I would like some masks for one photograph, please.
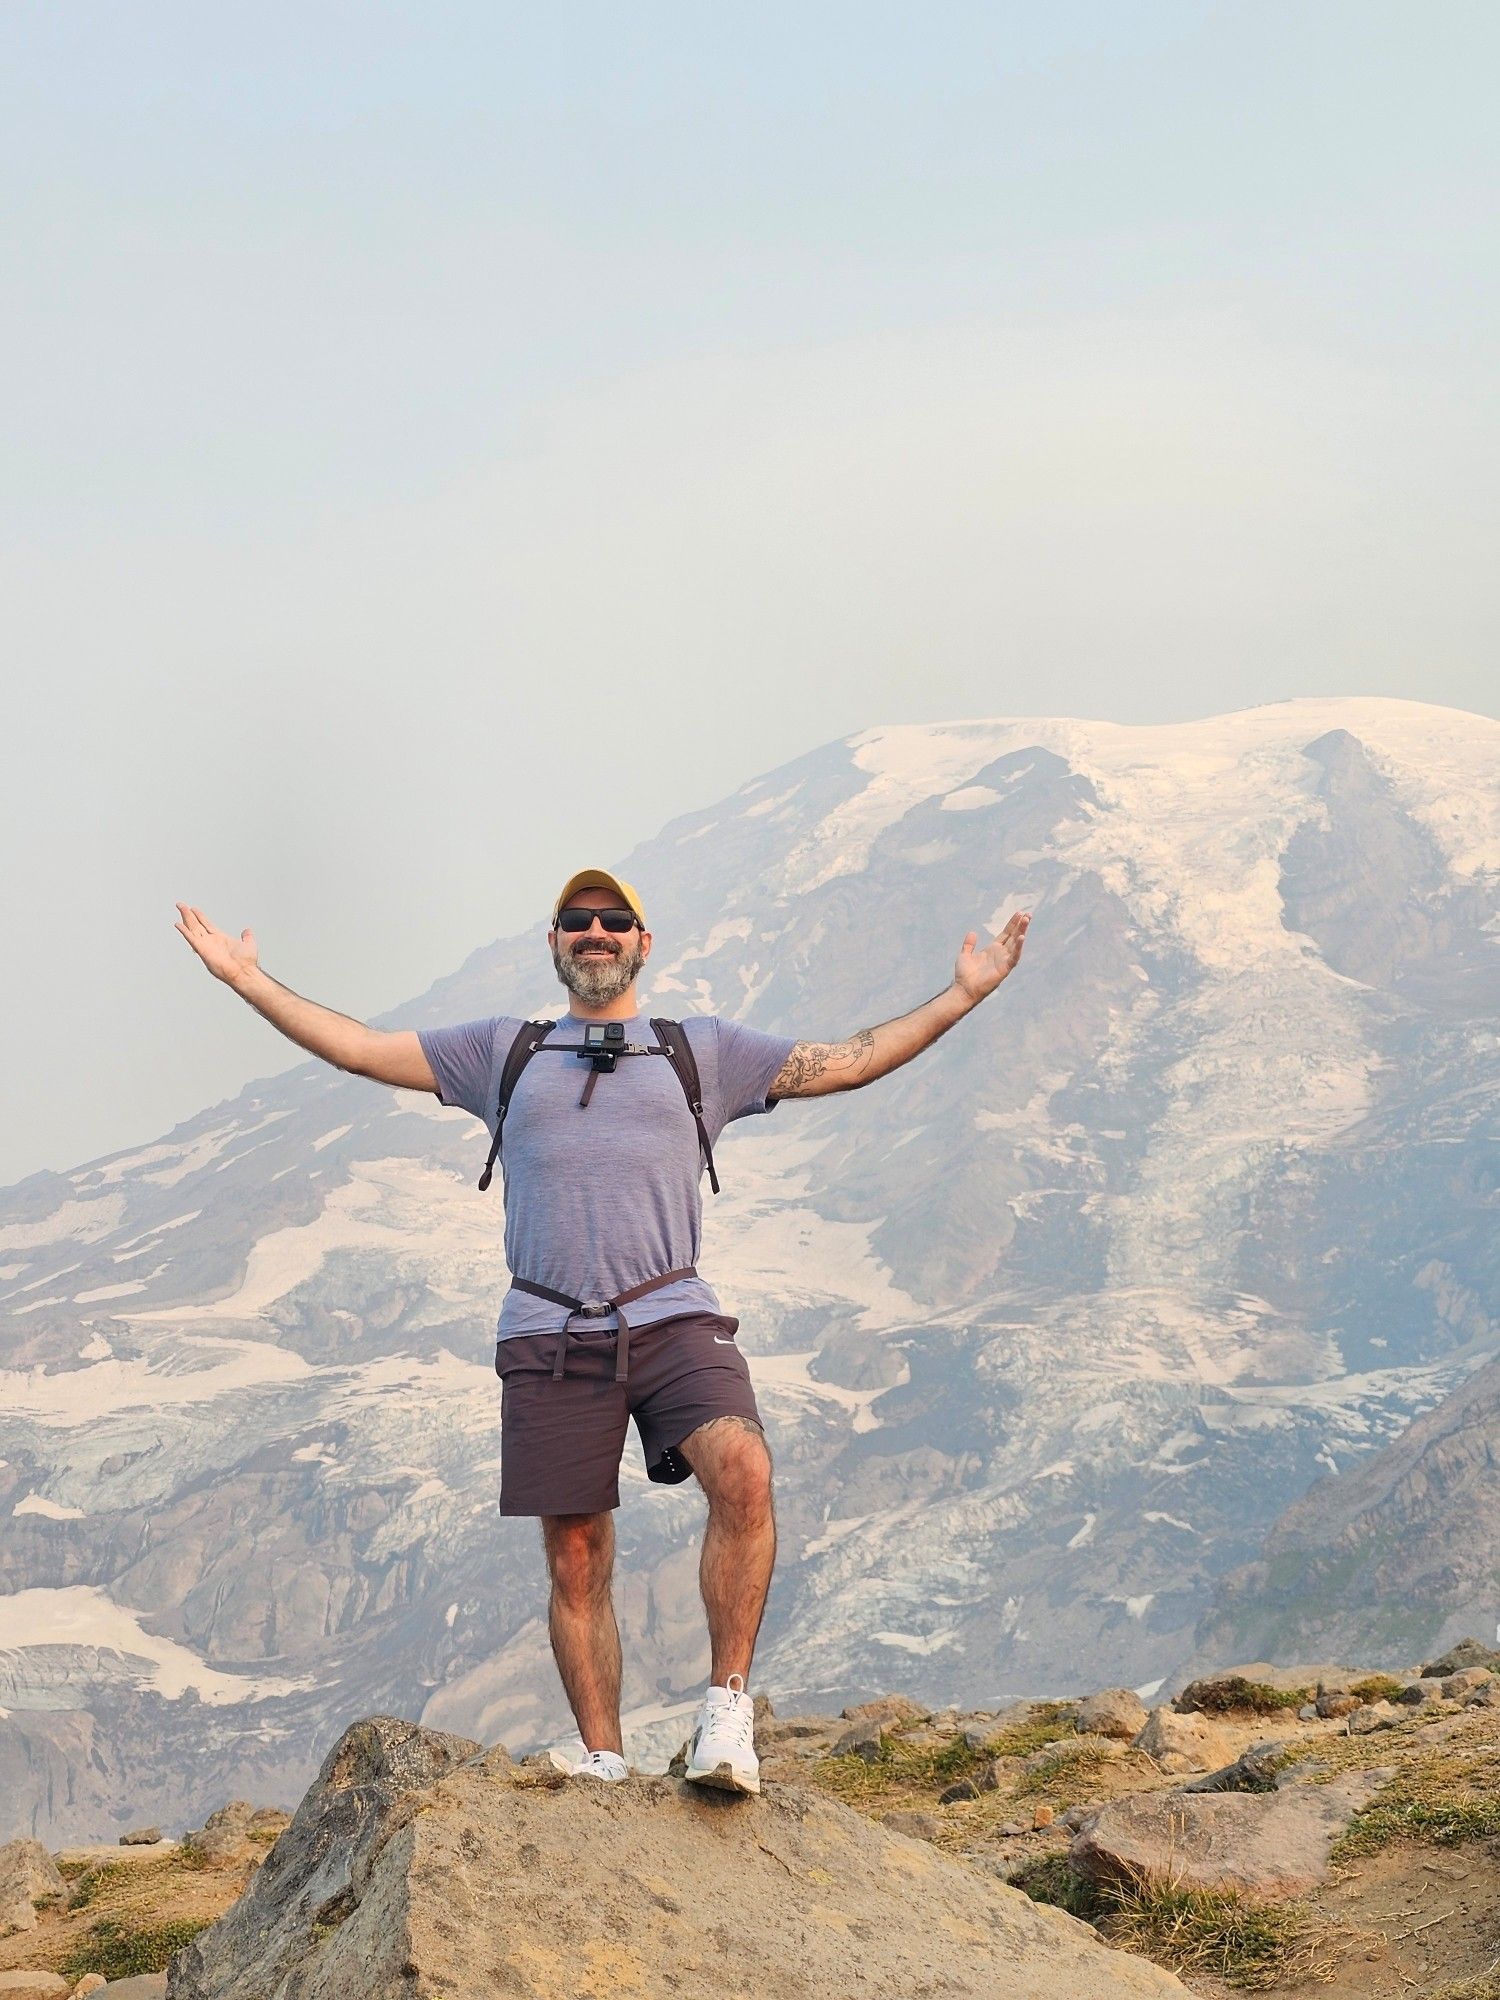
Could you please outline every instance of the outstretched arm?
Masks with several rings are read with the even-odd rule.
[[[436,1093],[437,1083],[414,1031],[380,1031],[299,996],[259,968],[255,935],[247,928],[237,940],[214,927],[199,908],[178,903],[179,919],[175,926],[208,969],[293,1042],[340,1069],[394,1086]]]
[[[953,981],[945,991],[904,1016],[860,1032],[848,1040],[830,1043],[798,1042],[767,1093],[768,1100],[815,1096],[858,1088],[904,1065],[936,1040],[998,986],[1019,961],[1031,914],[1027,912],[1013,914],[998,937],[983,949],[976,949],[978,933],[967,933],[957,959]]]

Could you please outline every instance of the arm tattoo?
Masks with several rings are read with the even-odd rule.
[[[797,1042],[767,1094],[776,1098],[806,1094],[809,1086],[826,1077],[831,1080],[827,1088],[853,1088],[866,1079],[864,1072],[868,1069],[874,1042],[874,1031],[866,1028],[848,1040],[835,1043]]]

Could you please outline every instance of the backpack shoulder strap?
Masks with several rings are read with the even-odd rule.
[[[680,1023],[653,1017],[650,1024],[663,1053],[667,1056],[679,1078],[697,1127],[701,1147],[713,1192],[720,1193],[710,1141],[704,1119],[700,1076],[688,1037]]]
[[[478,1183],[479,1191],[486,1191],[491,1184],[494,1164],[500,1149],[504,1123],[510,1102],[520,1076],[532,1056],[557,1025],[554,1020],[524,1022],[513,1038],[502,1068],[497,1097],[497,1120],[493,1139],[483,1172]]]

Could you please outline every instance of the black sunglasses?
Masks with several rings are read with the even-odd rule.
[[[596,916],[605,932],[616,934],[626,933],[638,925],[639,920],[631,911],[618,909],[598,911],[590,909],[570,908],[559,912],[556,928],[564,933],[577,934],[589,931]]]

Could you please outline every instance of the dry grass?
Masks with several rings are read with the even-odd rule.
[[[210,1919],[178,1919],[158,1924],[122,1918],[102,1918],[91,1926],[87,1936],[78,1940],[60,1968],[64,1976],[76,1980],[93,1971],[113,1980],[165,1970],[173,1956],[209,1925]]]
[[[1211,1678],[1192,1683],[1178,1699],[1183,1711],[1222,1715],[1241,1713],[1268,1715],[1299,1708],[1314,1699],[1314,1688],[1279,1689],[1266,1683],[1251,1681],[1241,1675]]]
[[[1370,1703],[1382,1700],[1393,1701],[1406,1684],[1390,1675],[1376,1674],[1367,1677],[1351,1685],[1348,1692],[1356,1696],[1362,1701]]]
[[[209,1871],[203,1859],[179,1848],[147,1861],[66,1862],[60,1869],[71,1888],[67,1896],[41,1900],[38,1928],[0,1944],[0,1970],[23,1964],[55,1972],[75,1981],[91,1970],[111,1979],[164,1969],[173,1955],[232,1904],[243,1883],[238,1870]]]
[[[1023,1723],[999,1731],[979,1749],[971,1749],[959,1735],[945,1744],[922,1746],[906,1744],[897,1730],[883,1734],[880,1758],[869,1762],[857,1756],[824,1757],[812,1765],[811,1782],[850,1805],[866,1811],[912,1805],[931,1807],[936,1794],[960,1779],[975,1776],[996,1757],[1023,1756],[1076,1734],[1068,1703],[1041,1703]]]
[[[1037,1766],[1019,1776],[1014,1787],[1015,1797],[1042,1795],[1051,1803],[1065,1805],[1079,1803],[1090,1793],[1092,1778],[1103,1765],[1123,1761],[1105,1738],[1080,1736],[1072,1740],[1060,1742]],[[1080,1788],[1077,1781],[1081,1778],[1088,1781]]]
[[[1429,1993],[1428,2000],[1500,2000],[1500,1959],[1481,1974],[1445,1984]]]
[[[1372,1853],[1399,1839],[1449,1846],[1500,1834],[1500,1746],[1485,1743],[1467,1753],[1442,1750],[1416,1756],[1403,1765],[1355,1817],[1334,1848],[1332,1857],[1337,1863]]]
[[[1256,1905],[1231,1894],[1140,1884],[1105,1888],[1088,1883],[1071,1868],[1064,1855],[1051,1855],[1011,1879],[1035,1900],[1055,1904],[1094,1926],[1112,1946],[1131,1951],[1183,1976],[1214,1975],[1237,1989],[1261,1991],[1287,1983],[1319,1980],[1330,1976],[1335,1962],[1332,1928],[1302,1904]]]

